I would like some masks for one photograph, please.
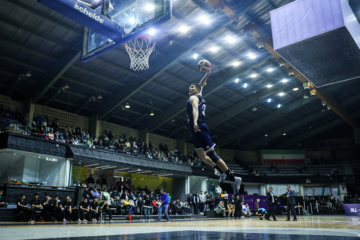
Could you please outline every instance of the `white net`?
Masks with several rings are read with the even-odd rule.
[[[154,40],[148,37],[144,36],[139,36],[125,43],[125,48],[129,55],[131,60],[130,67],[130,69],[136,71],[149,69],[149,57],[152,52],[155,48],[155,44],[156,44]]]

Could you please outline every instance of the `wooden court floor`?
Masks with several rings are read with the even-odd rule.
[[[198,219],[166,221],[158,222],[151,220],[119,221],[99,223],[79,223],[75,222],[61,223],[35,223],[35,224],[11,222],[4,222],[0,223],[0,239],[49,239],[53,238],[60,239],[119,239],[120,234],[129,239],[146,239],[149,234],[153,237],[148,239],[173,239],[190,238],[185,234],[192,234],[189,236],[200,236],[192,239],[235,239],[256,239],[266,237],[266,239],[309,239],[310,236],[313,239],[341,239],[360,239],[360,217],[332,216],[302,216],[298,217],[298,221],[285,221],[286,217],[282,216],[278,216],[278,221],[272,221],[260,220],[255,216],[243,219],[220,218],[204,218]],[[223,235],[218,236],[219,232]],[[199,237],[206,236],[206,238]]]

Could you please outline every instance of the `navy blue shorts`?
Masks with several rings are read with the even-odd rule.
[[[206,152],[208,152],[214,148],[216,144],[213,141],[210,136],[209,130],[206,124],[199,124],[198,126],[201,131],[202,132],[194,132],[193,126],[189,125],[189,126],[191,129],[191,134],[195,149],[196,150],[202,149]]]

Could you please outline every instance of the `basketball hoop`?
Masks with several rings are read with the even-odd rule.
[[[152,52],[155,48],[156,42],[152,39],[150,37],[144,36],[139,36],[124,44],[125,48],[128,53],[130,57],[131,62],[130,65],[130,69],[135,70],[133,71],[144,70],[149,69],[149,57]]]

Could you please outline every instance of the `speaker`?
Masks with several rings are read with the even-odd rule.
[[[360,70],[359,66],[360,58],[360,25],[347,0],[297,0],[280,8],[270,12],[274,50],[281,55],[283,59],[290,63],[293,67],[315,86],[319,87],[354,79],[360,77]]]

